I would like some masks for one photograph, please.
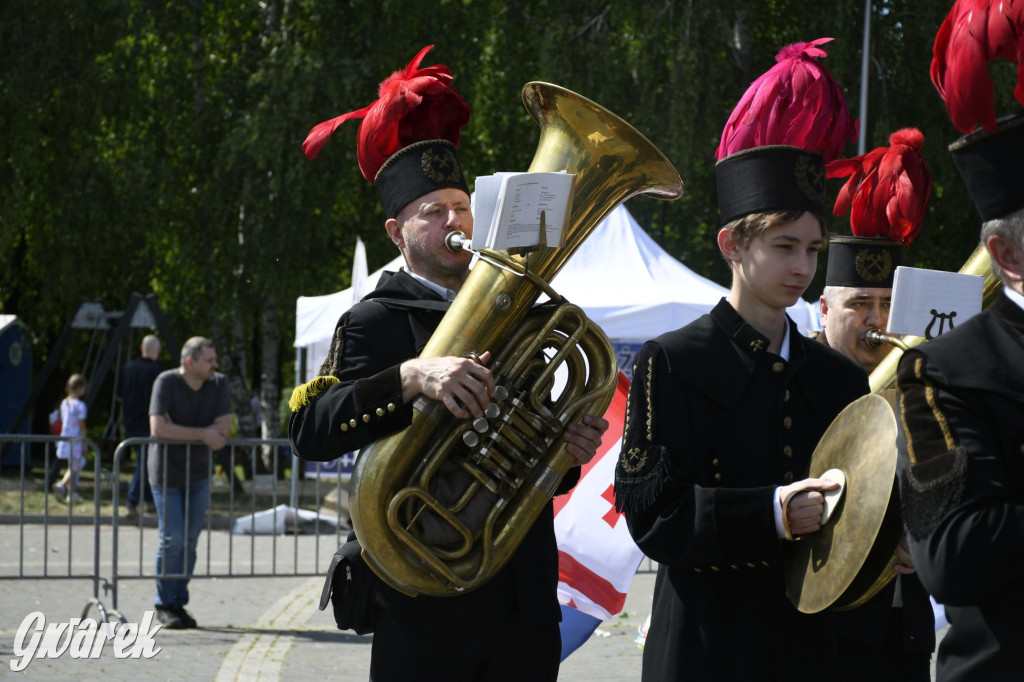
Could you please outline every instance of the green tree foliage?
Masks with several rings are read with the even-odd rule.
[[[183,1],[99,0],[92,2],[10,0],[0,5],[0,120],[5,134],[0,139],[0,309],[23,316],[39,338],[39,362],[81,297],[98,298],[117,310],[133,291],[153,291],[182,338],[198,333],[226,338],[234,372],[254,384],[283,376],[268,358],[289,362],[295,297],[328,293],[348,285],[355,236],[366,241],[371,270],[395,256],[374,190],[355,170],[356,122],[343,125],[314,162],[305,160],[299,146],[313,124],[372,102],[378,83],[427,44],[436,44],[425,63],[447,63],[475,114],[463,133],[462,151],[470,176],[529,166],[539,130],[520,105],[520,87],[529,80],[553,81],[600,103],[637,127],[677,166],[687,191],[676,203],[634,198],[628,207],[658,242],[696,271],[726,284],[727,272],[713,243],[718,224],[714,179],[714,153],[723,125],[748,84],[773,64],[776,51],[791,42],[834,36],[825,64],[845,88],[851,109],[858,110],[864,3],[860,0],[810,3],[805,0],[641,0],[631,3],[583,0],[349,0]],[[873,4],[866,146],[879,146],[899,127],[916,126],[927,136],[924,154],[934,173],[934,196],[923,232],[907,254],[910,264],[957,270],[976,243],[978,220],[945,148],[957,136],[928,77],[932,42],[949,4],[877,0]],[[999,111],[1010,112],[1013,73],[996,69]],[[264,394],[264,413],[274,413],[277,399]],[[835,233],[849,232],[839,217],[830,224]]]

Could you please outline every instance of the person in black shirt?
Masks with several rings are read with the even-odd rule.
[[[146,335],[140,345],[140,357],[129,362],[122,368],[118,379],[117,392],[117,399],[121,404],[126,438],[150,436],[149,409],[152,387],[157,376],[162,372],[163,368],[157,361],[161,351],[161,343],[155,335]],[[139,504],[143,501],[148,505],[152,505],[153,497],[145,472],[146,459],[143,447],[133,446],[136,456],[136,467],[129,490],[126,510],[127,518],[136,518]]]

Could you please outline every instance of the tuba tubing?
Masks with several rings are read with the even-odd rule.
[[[466,420],[455,420],[443,405],[422,396],[415,401],[412,425],[361,450],[351,481],[350,514],[367,563],[388,585],[408,595],[452,596],[481,587],[505,566],[573,463],[560,434],[587,413],[603,414],[614,393],[618,370],[613,350],[604,333],[574,306],[557,308],[558,327],[528,312],[552,279],[582,242],[616,206],[638,193],[671,200],[682,195],[682,182],[676,169],[644,136],[611,112],[575,93],[552,84],[532,82],[523,87],[523,104],[542,130],[530,171],[565,171],[575,175],[574,195],[563,248],[542,249],[527,256],[507,256],[507,261],[530,273],[528,278],[480,259],[419,357],[459,356],[469,351],[492,351],[491,369],[499,386],[520,381],[524,373],[539,372],[538,386],[522,388],[524,416],[506,417],[509,436],[503,446],[529,460],[536,443],[524,448],[516,429],[537,430],[547,449],[521,472],[498,456],[500,466],[490,465],[495,478],[470,470],[470,490],[447,512],[425,498],[425,476],[444,467],[448,449],[470,430]],[[457,526],[455,546],[434,547],[416,535],[415,520],[426,509],[453,526],[473,495],[497,498],[479,530]],[[564,359],[571,380],[547,417],[545,400],[552,383],[551,370],[539,370],[531,364],[540,348],[560,348],[555,357]],[[520,336],[524,323],[537,338],[520,340],[523,346],[503,351],[506,339]],[[510,499],[494,493],[504,484],[516,492]]]

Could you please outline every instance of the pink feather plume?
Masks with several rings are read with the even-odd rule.
[[[725,127],[716,155],[717,160],[749,148],[770,145],[793,145],[810,152],[821,152],[826,162],[839,157],[846,143],[857,138],[859,123],[850,113],[843,92],[831,74],[817,60],[828,55],[820,46],[834,39],[821,38],[808,43],[798,42],[783,48],[776,56],[776,64],[751,84],[733,111]]]

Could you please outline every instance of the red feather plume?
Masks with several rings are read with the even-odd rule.
[[[833,38],[821,38],[808,43],[798,42],[783,48],[776,56],[776,64],[751,84],[733,111],[724,129],[716,155],[719,160],[733,153],[755,147],[780,144],[800,147],[809,152],[822,152],[826,162],[839,157],[846,143],[857,138],[859,123],[850,113],[843,92],[831,74],[817,61],[828,54],[818,46],[830,42]]]
[[[1024,106],[1024,0],[957,0],[941,26],[935,40],[930,78],[946,104],[948,113],[955,128],[966,134],[980,124],[986,133],[993,133],[997,129],[994,99],[994,86],[988,70],[988,63],[1001,57],[1017,64],[1018,81],[1013,95]]]
[[[312,129],[303,144],[303,150],[308,159],[314,159],[332,134],[346,120],[363,119],[359,129],[357,145],[357,157],[360,170],[366,179],[372,183],[379,169],[392,154],[415,142],[433,139],[447,139],[457,146],[460,139],[460,128],[470,120],[471,108],[451,84],[453,79],[449,68],[441,64],[420,69],[420,64],[432,45],[423,48],[404,69],[397,71],[380,83],[377,100],[368,106],[321,123]]]
[[[909,246],[920,230],[931,195],[931,174],[920,153],[924,143],[924,135],[917,128],[905,128],[894,133],[889,137],[890,146],[877,148],[856,158],[835,160],[826,164],[826,175],[830,178],[851,176],[838,194],[832,214],[839,216],[851,211],[850,222],[853,235],[864,237],[883,237]]]

